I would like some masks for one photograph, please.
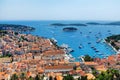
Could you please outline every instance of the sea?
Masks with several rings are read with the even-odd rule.
[[[30,32],[27,32],[27,34],[30,34],[39,36],[47,38],[53,38],[57,40],[57,44],[59,45],[66,44],[75,51],[69,53],[77,60],[80,56],[89,55],[92,57],[95,57],[104,58],[108,56],[116,53],[109,45],[104,42],[104,39],[109,36],[113,35],[120,34],[120,26],[110,25],[95,25],[79,26],[71,26],[78,29],[77,31],[73,31],[67,32],[63,31],[63,28],[68,27],[72,27],[70,26],[52,26],[49,24],[58,23],[67,24],[78,23],[85,24],[89,22],[93,22],[93,21],[70,21],[64,20],[66,21],[54,20],[51,20],[47,21],[0,21],[0,24],[14,24],[25,25],[30,26],[35,28],[35,30]],[[108,23],[111,21],[95,21],[94,22],[103,23]]]

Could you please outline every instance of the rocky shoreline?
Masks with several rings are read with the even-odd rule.
[[[10,24],[0,24],[0,30],[10,30],[18,32],[22,32],[31,31],[35,30],[35,28],[28,26],[24,25],[20,25]]]
[[[113,50],[117,53],[118,53],[118,50],[117,50],[109,43],[104,39],[104,42],[111,47],[112,47]]]

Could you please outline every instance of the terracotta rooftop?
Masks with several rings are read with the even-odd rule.
[[[99,64],[95,62],[84,62],[86,66],[87,65],[94,65],[94,66]]]
[[[95,66],[95,69],[99,71],[106,71],[108,69],[104,67],[106,66],[102,65],[97,65],[99,66]]]
[[[108,60],[111,61],[115,61],[115,55],[110,55],[112,56],[108,56]]]
[[[49,50],[51,51],[47,51],[42,54],[45,56],[50,55],[63,54],[64,54],[64,51],[62,50]]]
[[[46,66],[45,69],[73,69],[73,66],[63,65],[59,65],[55,66]]]

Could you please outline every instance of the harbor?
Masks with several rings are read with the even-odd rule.
[[[7,22],[0,22],[0,23],[4,23],[17,24],[31,26],[35,28],[35,30],[28,33],[29,34],[40,36],[42,36],[46,38],[51,38],[58,42],[57,43],[58,45],[62,45],[63,43],[68,45],[71,49],[70,50],[72,49],[72,52],[70,53],[76,60],[78,56],[89,54],[91,57],[95,57],[104,58],[104,57],[103,53],[107,55],[104,56],[110,56],[108,55],[116,54],[116,51],[110,46],[103,41],[105,38],[113,34],[118,34],[120,33],[119,30],[119,26],[115,26],[99,25],[95,25],[79,26],[72,26],[78,29],[76,30],[78,31],[70,32],[65,32],[64,33],[63,28],[67,27],[65,26],[58,26],[60,27],[54,26],[50,26],[50,24],[59,22],[60,23],[80,23],[84,24],[88,22],[86,21],[29,21],[31,22],[27,21],[7,21],[9,22],[5,21]],[[103,55],[100,55],[101,54]]]

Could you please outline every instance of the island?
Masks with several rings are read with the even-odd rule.
[[[86,24],[76,23],[74,24],[68,24],[68,26],[88,26]]]
[[[10,30],[22,32],[31,31],[35,30],[35,28],[28,26],[22,25],[10,24],[0,24],[0,30]]]
[[[66,26],[66,24],[58,23],[54,23],[49,25],[53,26]]]
[[[91,25],[113,25],[120,26],[120,21],[117,21],[115,22],[103,23],[91,22],[86,23],[86,24]]]
[[[62,29],[64,30],[62,31],[70,32],[78,30],[77,28],[73,27],[66,27]]]
[[[118,22],[113,22],[105,24],[106,25],[116,25],[120,26],[120,21],[116,21]]]
[[[66,24],[58,23],[54,23],[50,25],[53,26],[88,26],[85,24],[78,23]]]
[[[92,25],[103,25],[101,23],[93,22],[89,22],[85,24]]]

